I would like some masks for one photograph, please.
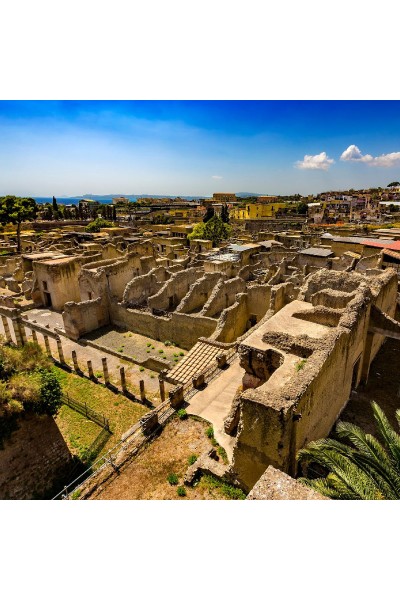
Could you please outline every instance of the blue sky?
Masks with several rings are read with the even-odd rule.
[[[327,190],[384,186],[393,180],[400,180],[400,102],[390,101],[0,101],[0,194],[51,196],[94,194],[130,194],[209,195],[217,191],[244,191],[269,194],[312,193]]]

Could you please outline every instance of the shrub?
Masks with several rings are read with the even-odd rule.
[[[148,346],[146,347],[151,347],[152,344],[150,343],[145,344]]]
[[[190,455],[188,459],[188,463],[189,465],[193,465],[196,461],[198,457],[196,454],[191,454],[193,455]]]
[[[62,404],[62,391],[60,383],[56,373],[52,370],[42,370],[41,375],[40,400],[38,410],[41,414],[45,414],[53,416],[57,413]]]
[[[188,415],[186,410],[184,409],[179,409],[177,412],[178,417],[182,420],[187,419]]]
[[[117,352],[121,352],[120,353],[124,352],[124,348],[123,346],[119,346],[121,347],[117,348]]]
[[[170,485],[177,485],[179,480],[178,475],[174,473],[172,473],[168,475],[167,480]]]
[[[177,488],[177,492],[178,496],[183,497],[185,497],[187,495],[186,490],[184,486],[180,486]]]
[[[226,464],[228,461],[228,459],[227,454],[224,448],[220,446],[219,446],[217,450],[218,454],[223,460]]]
[[[145,368],[141,366],[139,369],[140,372],[142,372],[146,369]]]
[[[96,218],[95,220],[90,223],[85,227],[85,231],[90,233],[94,233],[99,232],[101,227],[112,227],[113,223],[109,221],[105,220],[101,218]]]
[[[104,374],[100,371],[96,371],[94,374],[97,379],[98,377],[98,379],[102,377],[103,375]]]
[[[296,363],[295,367],[297,372],[298,372],[302,369],[303,369],[307,361],[306,359],[303,359]]]
[[[167,346],[171,346],[171,341],[167,340],[165,342],[164,340],[164,345]]]
[[[146,350],[146,353],[150,353],[150,350]]]
[[[211,426],[207,428],[205,433],[209,439],[214,438],[214,431],[212,426]]]
[[[226,497],[233,500],[244,500],[246,497],[245,493],[239,488],[220,480],[212,475],[204,475],[201,481],[206,487],[211,488],[217,489]]]
[[[179,352],[179,356],[184,356],[184,352],[180,351],[182,352]]]
[[[164,353],[164,351],[165,350],[161,349],[159,351],[160,354]]]

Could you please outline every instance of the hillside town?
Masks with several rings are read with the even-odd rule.
[[[39,204],[34,199],[9,196],[0,198],[0,299],[1,329],[0,496],[4,499],[141,499],[323,499],[340,496],[340,486],[321,482],[328,472],[307,454],[312,445],[332,436],[342,415],[355,426],[376,434],[370,402],[377,401],[392,423],[400,388],[400,379],[392,358],[398,359],[400,333],[398,284],[400,276],[400,182],[392,182],[385,188],[322,193],[315,196],[244,196],[221,192],[199,199],[144,197],[134,202],[121,195],[106,203],[85,197],[72,205],[57,199]],[[367,487],[363,492],[347,491],[347,496],[371,499],[378,492]]]

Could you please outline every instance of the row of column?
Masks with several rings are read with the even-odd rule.
[[[17,346],[21,346],[27,343],[26,333],[24,324],[18,319],[12,319],[12,322]],[[13,343],[13,339],[11,333],[7,317],[1,314],[2,323],[7,341]],[[55,336],[59,358],[59,362],[63,365],[67,364],[65,360],[62,343],[60,336]],[[107,362],[107,357],[102,357],[102,367],[105,385],[110,385],[110,380]],[[125,369],[122,365],[119,370],[120,374],[121,387],[124,394],[128,393],[126,381]],[[165,383],[162,375],[160,373],[159,380],[159,385],[161,402],[165,402]],[[43,334],[46,353],[50,358],[53,358],[48,334]],[[76,350],[72,350],[72,358],[74,369],[77,373],[82,373],[78,362]],[[146,400],[145,384],[144,380],[140,380],[139,383],[141,402]],[[91,360],[87,360],[88,375],[90,379],[95,380],[95,377]],[[31,330],[33,343],[38,343],[38,338],[36,330],[29,327]]]

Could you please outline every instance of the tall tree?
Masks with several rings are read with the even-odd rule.
[[[359,427],[350,423],[339,422],[336,427],[336,432],[339,439],[345,439],[348,443],[343,443],[334,439],[324,439],[312,442],[298,453],[298,459],[307,463],[312,463],[322,466],[328,473],[327,477],[314,479],[301,478],[300,481],[324,495],[334,499],[365,499],[369,500],[380,499],[400,499],[400,436],[391,426],[385,414],[376,402],[371,402],[373,413],[380,441],[372,435],[366,433]],[[400,409],[396,411],[396,420],[400,424]]]
[[[36,202],[33,198],[27,198],[11,196],[0,197],[0,223],[5,224],[13,223],[17,225],[17,252],[21,251],[20,235],[21,231],[21,224],[25,221],[31,221],[35,219],[38,211],[38,208]]]
[[[205,223],[209,221],[213,217],[215,213],[214,208],[210,205],[208,205],[207,208],[206,213],[203,219],[204,224]]]
[[[229,223],[229,212],[227,204],[223,204],[221,212],[221,218],[224,223]]]

